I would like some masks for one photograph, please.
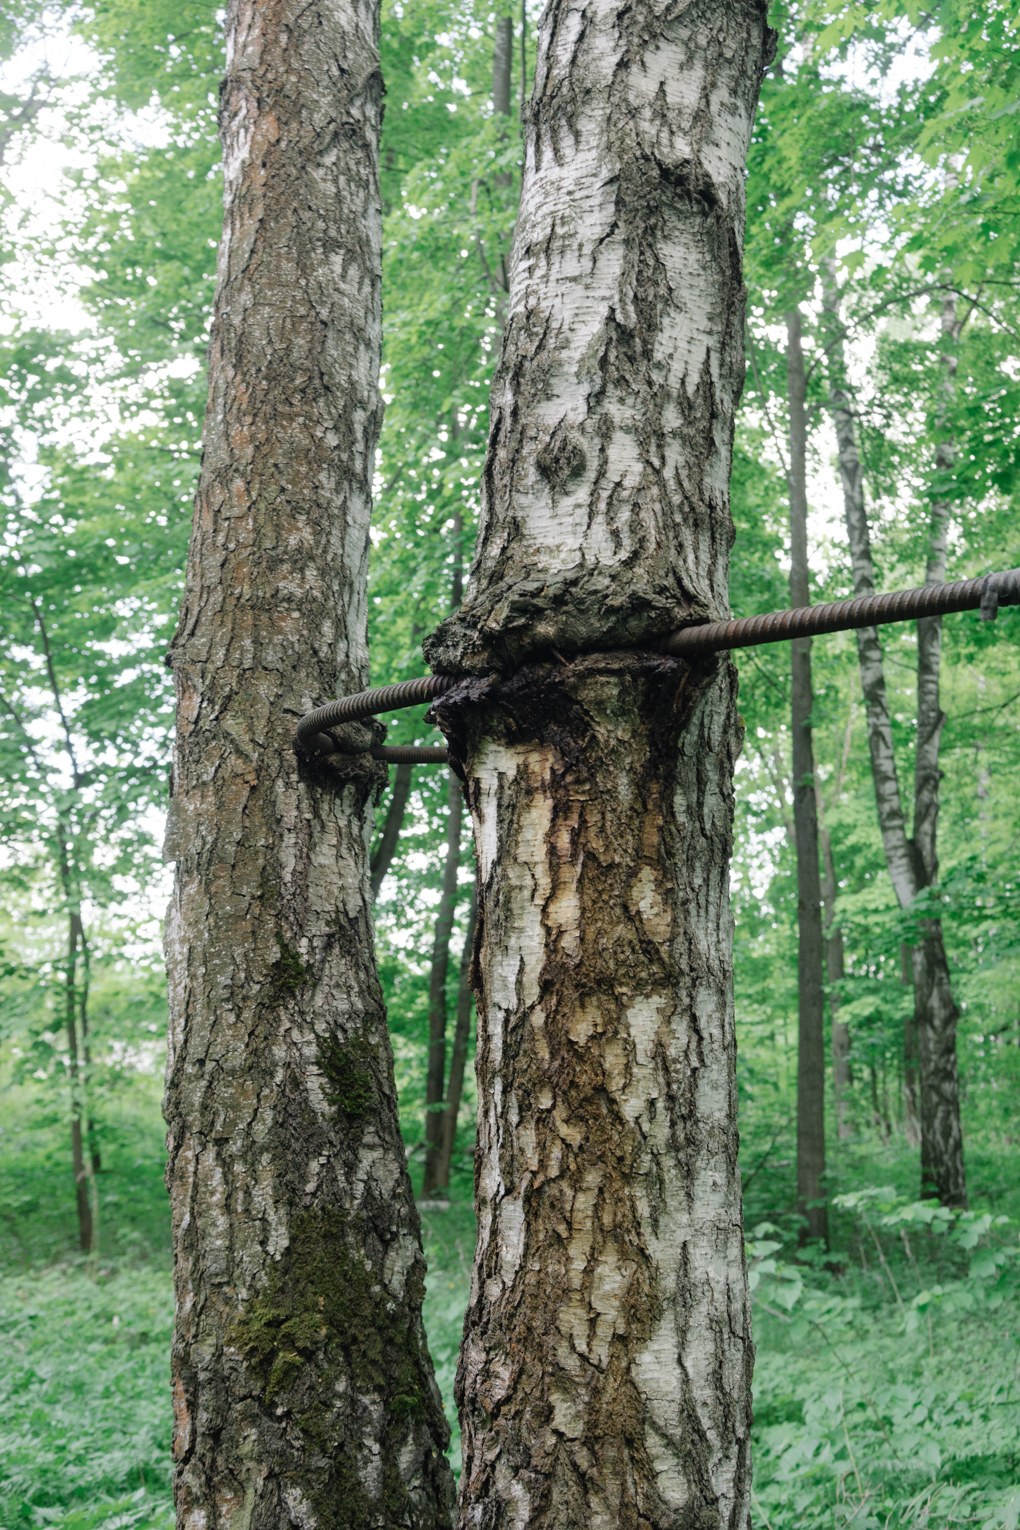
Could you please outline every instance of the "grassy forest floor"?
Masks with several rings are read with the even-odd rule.
[[[771,1157],[749,1182],[747,1209],[758,1353],[755,1377],[755,1524],[767,1530],[978,1526],[985,1530],[1015,1530],[1020,1518],[1020,1269],[1016,1256],[1018,1193],[1009,1141],[985,1142],[972,1133],[968,1146],[974,1211],[956,1220],[911,1201],[917,1153],[901,1142],[842,1144],[832,1261],[793,1259],[792,1221],[775,1212],[790,1203],[790,1162]],[[0,1145],[0,1415],[0,1530],[59,1525],[67,1530],[170,1530],[168,1351],[172,1316],[169,1231],[162,1177],[162,1133],[155,1079],[106,1102],[100,1255],[88,1263],[70,1256],[74,1232],[61,1133],[28,1089],[7,1091]],[[426,1318],[448,1414],[470,1267],[473,1228],[465,1164],[450,1207],[422,1210],[430,1278]]]

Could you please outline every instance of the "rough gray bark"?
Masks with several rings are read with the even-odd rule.
[[[812,722],[813,698],[810,638],[791,642],[791,719],[794,835],[797,875],[798,983],[797,1164],[797,1201],[805,1237],[828,1244],[828,1219],[825,1192],[825,1074],[822,900],[819,861],[819,843]],[[800,312],[796,307],[788,313],[786,358],[790,449],[788,480],[791,561],[789,587],[792,608],[810,604],[807,520],[806,455],[806,385]]]
[[[941,625],[938,619],[918,623],[918,705],[913,837],[909,837],[896,763],[880,641],[876,628],[861,629],[857,635],[859,666],[865,703],[878,818],[889,875],[900,907],[907,909],[937,878],[935,844],[938,810],[938,748],[943,719],[938,694]],[[919,1070],[922,1191],[933,1191],[944,1205],[959,1206],[967,1204],[956,1053],[957,1012],[939,919],[921,920],[918,943],[911,948]],[[829,326],[830,405],[836,432],[846,520],[856,596],[874,593],[875,584],[870,534],[843,346],[838,287],[831,264],[822,271],[823,301]],[[949,506],[944,496],[935,496],[932,509],[926,582],[941,582],[945,574],[945,540]],[[945,441],[937,449],[936,471],[945,471]],[[946,314],[943,310],[943,338],[946,342]],[[953,344],[948,344],[947,359],[955,354]],[[909,1083],[909,1055],[904,1079]]]
[[[340,0],[310,9],[291,0],[233,0],[227,15],[228,63],[221,116],[226,182],[203,458],[182,614],[172,653],[179,705],[168,850],[178,867],[166,938],[172,1012],[166,1099],[177,1306],[173,1361],[177,1515],[182,1530],[324,1530],[448,1525],[451,1505],[448,1434],[425,1346],[420,1313],[425,1269],[397,1120],[390,1050],[373,958],[368,871],[369,799],[379,783],[374,766],[353,763],[345,775],[297,759],[291,739],[296,716],[322,698],[366,684],[365,577],[372,464],[378,428],[380,233],[377,164],[381,93],[372,0]]]
[[[427,645],[435,667],[467,674],[512,669],[510,678],[469,679],[436,706],[465,779],[479,856],[477,1249],[458,1385],[464,1444],[461,1521],[464,1527],[745,1527],[749,1520],[750,1335],[737,1168],[728,873],[737,728],[734,671],[726,658],[695,665],[605,651],[726,610],[732,417],[742,381],[743,162],[770,37],[759,0],[699,0],[660,12],[611,0],[551,1],[542,16],[503,351],[494,389],[478,549],[464,605]]]

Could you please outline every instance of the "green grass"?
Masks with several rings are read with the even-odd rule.
[[[168,1355],[172,1321],[172,1294],[169,1273],[163,1265],[94,1272],[79,1263],[0,1277],[0,1342],[3,1348],[0,1389],[3,1446],[0,1452],[0,1524],[7,1530],[53,1525],[75,1530],[168,1529],[170,1525],[170,1412]]]
[[[758,1353],[755,1377],[755,1488],[758,1521],[767,1530],[855,1525],[860,1530],[909,1530],[922,1526],[1014,1530],[1020,1518],[1020,1267],[1015,1230],[979,1213],[955,1219],[878,1191],[848,1197],[840,1212],[844,1227],[852,1218],[854,1251],[839,1270],[784,1261],[778,1237],[768,1225],[750,1239]]]
[[[957,1530],[1016,1530],[1020,1522],[1020,1261],[1016,1256],[1016,1228],[975,1215],[965,1222],[928,1225],[929,1210],[910,1206],[916,1172],[915,1149],[863,1139],[840,1149],[839,1190],[848,1192],[833,1213],[839,1261],[792,1261],[788,1152],[777,1151],[757,1176],[747,1199],[755,1288],[755,1524],[762,1530]],[[168,1216],[162,1180],[162,1133],[155,1081],[142,1082],[108,1102],[103,1137],[101,1250],[91,1262],[73,1257],[75,1231],[65,1145],[29,1087],[6,1093],[0,1157],[0,1439],[0,1529],[171,1530],[168,1356],[172,1313]],[[450,1207],[422,1207],[423,1236],[429,1266],[426,1321],[440,1385],[452,1420],[452,1392],[470,1273],[473,1225],[466,1172],[459,1175]],[[973,1134],[968,1149],[974,1194],[996,1213],[1016,1196],[1010,1145]],[[888,1195],[863,1192],[875,1182],[893,1187]],[[750,1142],[745,1161],[758,1161]]]

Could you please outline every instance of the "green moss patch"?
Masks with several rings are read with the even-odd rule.
[[[312,967],[304,962],[299,953],[284,940],[279,939],[280,955],[273,967],[273,983],[280,992],[293,993],[302,988],[312,975],[313,971]]]
[[[374,1055],[366,1041],[359,1037],[344,1042],[335,1037],[319,1043],[319,1066],[327,1082],[326,1100],[350,1119],[358,1119],[367,1115],[374,1107],[377,1097],[373,1067]]]
[[[423,1436],[442,1437],[446,1429],[425,1372],[416,1325],[408,1317],[406,1304],[416,1311],[424,1294],[421,1272],[413,1273],[402,1302],[393,1302],[357,1248],[365,1244],[365,1236],[340,1218],[311,1211],[295,1219],[289,1247],[271,1271],[264,1290],[236,1320],[228,1337],[259,1385],[264,1403],[289,1414],[307,1441],[305,1492],[325,1522],[349,1525],[351,1530],[390,1523],[407,1496],[402,1480],[387,1468],[377,1500],[367,1494],[358,1467],[362,1399],[367,1393],[386,1398],[392,1438],[382,1455],[394,1462],[407,1435],[421,1419]]]

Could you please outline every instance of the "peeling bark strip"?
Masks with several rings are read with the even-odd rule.
[[[508,327],[494,387],[478,546],[465,605],[425,645],[435,671],[504,669],[551,648],[571,652],[637,644],[692,620],[719,616],[727,607],[728,553],[732,538],[728,493],[734,409],[742,383],[744,161],[766,50],[763,0],[671,0],[632,7],[617,0],[551,1],[543,15],[527,135],[524,180],[512,262]]]
[[[480,542],[465,604],[428,645],[433,666],[451,673],[516,667],[522,659],[588,652],[571,663],[530,663],[505,682],[467,680],[434,705],[465,777],[478,850],[480,883],[477,1197],[479,1236],[458,1386],[465,1449],[460,1524],[480,1530],[742,1530],[749,1522],[750,1339],[737,1152],[728,888],[733,764],[739,736],[730,663],[591,653],[627,642],[637,646],[693,618],[726,610],[731,429],[742,373],[743,160],[770,36],[759,0],[698,0],[635,8],[615,0],[551,1],[543,15],[510,293],[510,318],[494,395]]]
[[[453,1486],[443,1451],[449,1439],[422,1332],[423,1255],[397,1123],[392,1064],[373,956],[367,864],[369,800],[380,768],[362,758],[342,777],[299,765],[291,741],[295,707],[367,679],[364,583],[371,473],[378,426],[380,239],[377,154],[381,101],[375,11],[369,0],[341,0],[311,8],[286,0],[234,0],[228,14],[228,72],[221,108],[226,184],[204,453],[182,616],[172,655],[180,705],[168,853],[178,864],[167,935],[172,1017],[166,1101],[178,1303],[174,1353],[176,1496],[180,1530],[297,1530],[448,1526]]]

